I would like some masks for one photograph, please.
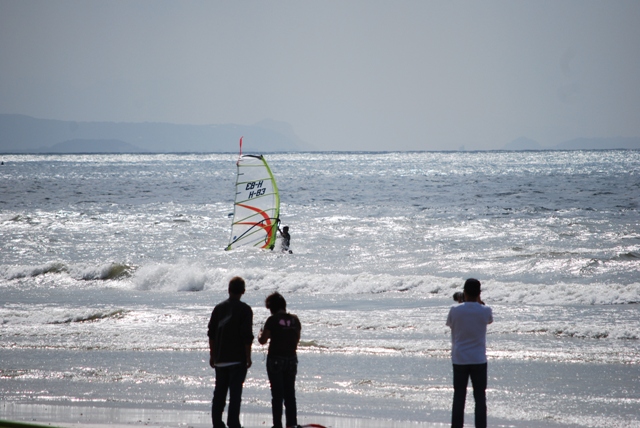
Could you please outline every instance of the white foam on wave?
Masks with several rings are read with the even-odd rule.
[[[57,285],[84,288],[89,280],[94,288],[96,279],[108,287],[123,287],[151,291],[181,291],[226,290],[229,279],[237,274],[247,280],[247,288],[253,290],[278,291],[290,293],[315,293],[328,294],[337,293],[358,294],[407,293],[420,298],[451,298],[454,292],[462,290],[465,277],[440,277],[432,275],[401,275],[382,273],[321,273],[301,269],[293,270],[284,265],[279,271],[262,264],[254,268],[209,267],[190,261],[180,261],[175,263],[151,263],[136,267],[123,263],[85,264],[68,266],[57,261],[33,266],[4,266],[0,272],[0,276],[10,282],[48,275],[64,275],[68,280],[63,282],[56,280]],[[628,284],[595,282],[590,284],[565,282],[551,283],[511,282],[479,278],[483,285],[483,300],[495,303],[520,303],[530,305],[611,305],[640,303],[640,281]]]
[[[483,282],[483,298],[489,301],[503,303],[514,303],[552,305],[563,305],[567,304],[588,305],[640,304],[640,282],[629,284],[605,284],[601,283],[587,284],[558,283],[552,284],[505,283],[489,280]]]
[[[453,285],[451,280],[446,280],[429,276],[396,276],[388,274],[372,274],[368,273],[350,274],[341,273],[327,274],[320,274],[301,271],[294,272],[274,271],[261,269],[240,269],[235,273],[245,279],[248,289],[257,290],[277,291],[291,293],[312,293],[331,294],[336,293],[359,294],[372,294],[392,292],[401,292],[414,291],[431,295],[437,295],[442,289],[450,290]],[[219,288],[218,284],[210,284],[210,288]],[[209,275],[213,277],[220,277],[220,275]]]
[[[286,292],[370,294],[385,293],[407,293],[421,297],[440,297],[451,298],[454,292],[462,290],[465,278],[447,278],[428,275],[413,275],[399,276],[387,274],[371,274],[367,273],[353,274],[338,273],[334,274],[315,274],[307,272],[275,272],[262,269],[246,269],[236,273],[245,278],[248,288],[259,290],[276,290]],[[550,305],[597,305],[632,304],[640,302],[640,282],[629,284],[573,284],[569,283],[547,284],[504,282],[480,279],[483,285],[483,299],[490,302],[503,303],[516,303]]]
[[[158,264],[152,264],[143,266],[135,272],[131,280],[134,288],[141,290],[185,291],[202,291],[207,283],[207,275],[199,266],[188,264],[173,264],[162,263]]]
[[[230,277],[238,275],[244,278],[249,290],[276,291],[291,293],[332,294],[336,293],[357,294],[406,293],[421,298],[442,298],[451,299],[454,292],[462,290],[465,278],[450,278],[427,275],[407,275],[401,276],[389,274],[361,273],[354,274],[340,273],[329,274],[304,271],[276,271],[263,267],[232,270],[227,268],[210,268],[188,262],[174,264],[162,263],[144,265],[134,272],[131,281],[133,287],[140,290],[157,291],[201,291],[206,290],[225,291]],[[566,283],[549,284],[506,282],[480,278],[483,285],[483,299],[488,302],[499,303],[517,303],[537,305],[602,305],[635,304],[640,302],[640,282],[629,284],[606,284],[600,283],[588,284]]]

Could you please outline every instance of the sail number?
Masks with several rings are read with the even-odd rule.
[[[251,199],[255,197],[262,196],[266,194],[266,188],[263,188],[263,180],[259,180],[261,181],[250,182],[246,184],[245,190],[249,191],[250,189],[251,191],[248,198]]]

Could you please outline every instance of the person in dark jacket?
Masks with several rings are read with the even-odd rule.
[[[245,281],[240,277],[235,277],[230,280],[228,290],[229,298],[214,307],[208,326],[208,332],[210,352],[210,366],[215,369],[216,377],[212,403],[212,416],[213,428],[241,428],[239,417],[240,413],[242,389],[248,368],[252,365],[251,357],[253,315],[251,307],[240,300],[245,291]],[[225,406],[227,391],[229,395],[229,405],[226,426],[222,420],[222,416]]]
[[[282,428],[283,401],[285,410],[286,427],[298,427],[297,420],[297,410],[295,392],[295,379],[297,372],[297,347],[300,340],[301,324],[297,316],[286,312],[286,301],[283,296],[276,292],[266,298],[265,304],[272,314],[267,320],[258,338],[259,343],[263,345],[270,340],[267,358],[267,372],[271,388],[273,425],[274,428]]]

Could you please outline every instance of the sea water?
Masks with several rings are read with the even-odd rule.
[[[466,277],[477,277],[483,284],[482,299],[493,308],[495,321],[488,329],[489,384],[488,413],[492,426],[640,426],[640,151],[542,151],[536,152],[288,153],[266,155],[280,189],[282,225],[290,226],[292,254],[251,249],[224,251],[229,239],[237,154],[77,155],[3,155],[0,170],[0,398],[6,415],[20,405],[64,405],[209,411],[214,372],[208,365],[207,323],[213,306],[225,298],[228,279],[239,274],[247,280],[245,299],[253,308],[255,334],[268,316],[263,299],[274,290],[282,293],[303,324],[297,387],[300,413],[411,421],[448,422],[453,392],[447,312]],[[269,413],[270,395],[265,370],[265,349],[256,343],[243,397],[243,411]],[[467,421],[472,423],[473,401],[469,394]]]

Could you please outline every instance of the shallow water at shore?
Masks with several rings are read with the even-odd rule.
[[[106,382],[99,380],[110,368],[100,368],[100,356],[92,354],[90,370],[86,354],[57,354],[71,365],[84,363],[84,367],[69,367],[53,379],[7,381],[8,386],[22,388],[23,399],[2,402],[4,418],[53,422],[79,422],[91,417],[91,423],[134,423],[147,414],[169,426],[208,426],[212,374],[204,375],[188,384],[179,380],[198,370],[190,365],[203,362],[196,356],[172,352],[153,355],[156,364],[146,370],[140,369],[140,361],[145,355],[126,353],[102,356],[109,364],[134,374],[129,378],[113,378]],[[401,422],[418,426],[448,425],[451,398],[450,363],[443,359],[306,354],[300,357],[301,372],[298,381],[298,397],[301,419],[308,422],[353,420],[353,427],[385,426],[384,421]],[[498,360],[490,362],[488,396],[491,426],[600,426],[622,427],[635,426],[638,408],[636,368],[627,365],[603,367],[599,365],[528,363]],[[243,397],[243,413],[249,427],[258,417],[268,421],[269,393],[261,362],[256,362],[249,375]],[[617,413],[620,417],[602,416],[611,413],[611,403],[621,401]],[[563,413],[559,413],[554,397],[563,399]],[[37,363],[49,355],[29,354]],[[467,420],[473,421],[471,402],[467,409]],[[74,396],[69,395],[69,383],[73,383]],[[162,375],[167,371],[176,372],[173,376]],[[514,394],[520,398],[514,403]]]

